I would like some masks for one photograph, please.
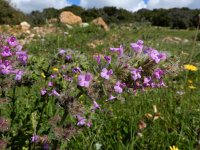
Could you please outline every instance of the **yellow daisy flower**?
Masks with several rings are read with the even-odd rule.
[[[170,150],[178,150],[178,147],[177,147],[173,145],[172,148],[170,145]]]
[[[187,64],[188,65],[184,65],[184,69],[187,70],[193,71],[197,71],[199,69],[197,67],[193,65]]]

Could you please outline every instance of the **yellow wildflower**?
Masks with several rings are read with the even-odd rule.
[[[197,71],[199,69],[197,67],[193,65],[187,64],[188,65],[184,65],[184,69],[187,70],[193,71]]]
[[[178,147],[174,146],[171,147],[170,145],[170,150],[178,150]]]
[[[192,85],[188,86],[190,89],[196,89],[196,87]]]
[[[58,72],[58,68],[53,68],[53,71]]]
[[[41,75],[43,78],[47,78],[46,77],[44,73],[41,73]]]
[[[188,80],[188,83],[192,84],[194,82],[192,80]]]

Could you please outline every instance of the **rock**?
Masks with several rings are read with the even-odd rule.
[[[32,31],[28,30],[24,33],[31,34],[31,32]]]
[[[84,22],[86,23],[82,23],[81,22],[80,27],[83,27],[84,28],[89,26],[89,23]]]
[[[10,28],[10,25],[4,25],[5,28]]]
[[[105,22],[102,17],[99,17],[95,19],[91,22],[93,23],[98,26],[99,26],[103,27],[105,31],[109,31],[109,27],[108,26]]]
[[[68,29],[73,29],[73,27],[71,25],[67,24],[65,24]]]
[[[23,22],[20,23],[20,24],[22,31],[26,31],[30,29],[31,25],[30,27],[30,24],[25,21]]]
[[[190,41],[187,39],[183,39],[184,44],[185,43],[188,43]]]
[[[77,16],[71,12],[69,11],[64,11],[60,14],[59,19],[60,17],[60,22],[66,24],[73,25],[74,24],[78,24],[82,23],[82,18],[78,16]]]
[[[181,42],[183,40],[178,37],[172,37],[168,36],[164,38],[163,37],[162,42],[168,42],[166,43],[170,42],[168,43],[173,43],[177,44]]]
[[[48,23],[57,23],[58,21],[58,19],[56,18],[52,18],[48,20]]]
[[[49,26],[50,28],[55,26],[52,24],[48,24],[48,28]]]
[[[34,38],[35,36],[35,34],[31,34],[30,37],[30,38]]]

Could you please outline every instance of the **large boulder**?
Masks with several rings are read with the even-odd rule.
[[[105,21],[104,21],[102,17],[99,17],[95,19],[91,22],[93,23],[98,26],[104,27],[102,28],[106,31],[109,31],[109,28]]]
[[[31,25],[25,21],[21,22],[20,24],[22,31],[26,31],[30,29]]]
[[[60,22],[66,24],[73,25],[74,24],[78,24],[82,23],[82,18],[78,16],[77,16],[71,12],[69,11],[64,11],[60,14],[59,19],[60,17]]]

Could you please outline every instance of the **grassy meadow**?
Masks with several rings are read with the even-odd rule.
[[[37,39],[24,46],[30,56],[29,69],[29,75],[26,75],[29,87],[22,86],[14,91],[7,89],[5,93],[10,97],[14,96],[15,101],[0,104],[0,115],[9,118],[15,116],[11,121],[10,131],[0,134],[2,139],[7,141],[7,149],[42,149],[37,144],[33,146],[30,139],[35,131],[41,135],[47,135],[50,142],[50,149],[71,150],[169,150],[171,146],[175,146],[182,150],[191,150],[200,149],[200,73],[199,69],[195,71],[191,71],[184,69],[184,64],[190,64],[200,68],[200,41],[195,41],[195,36],[198,31],[194,29],[188,30],[178,30],[141,24],[116,25],[112,24],[109,32],[105,32],[102,28],[91,25],[84,28],[76,26],[72,29],[68,29],[62,26],[62,33],[55,34],[55,33],[50,34],[41,39]],[[59,138],[59,133],[64,131],[58,131],[56,136],[49,122],[50,118],[58,114],[62,115],[66,112],[53,103],[57,100],[51,96],[46,102],[45,98],[40,96],[40,91],[38,88],[46,84],[48,80],[42,80],[41,75],[52,61],[48,61],[57,54],[59,48],[76,50],[81,54],[87,55],[87,59],[83,58],[77,58],[77,62],[83,65],[86,69],[91,67],[94,62],[93,55],[107,53],[111,47],[117,47],[121,44],[127,47],[132,43],[139,39],[143,40],[145,44],[158,50],[166,52],[171,58],[165,79],[166,87],[153,89],[141,90],[135,94],[131,93],[123,93],[123,98],[111,101],[105,101],[105,96],[97,100],[101,107],[94,115],[91,127],[75,127],[66,133],[68,135],[64,138]],[[76,126],[76,121],[72,116],[68,115],[66,121],[60,126],[67,126],[68,122],[72,122],[73,126]],[[87,100],[84,96],[77,99],[81,104],[87,106]],[[55,116],[50,122],[56,122]],[[2,100],[4,95],[1,95]]]

